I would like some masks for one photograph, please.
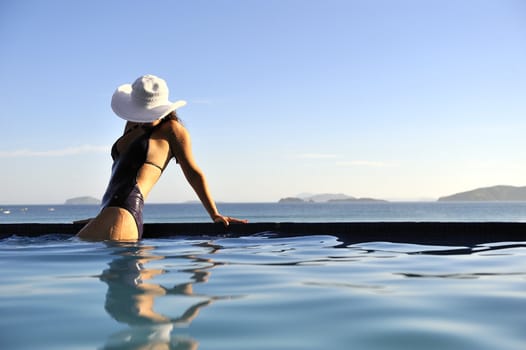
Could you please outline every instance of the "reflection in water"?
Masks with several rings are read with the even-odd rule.
[[[183,324],[189,324],[198,314],[201,308],[208,305],[219,297],[193,294],[193,283],[205,283],[208,279],[210,274],[209,269],[215,266],[213,261],[192,256],[180,256],[199,263],[199,268],[184,270],[185,273],[190,273],[192,282],[182,283],[169,288],[152,282],[156,276],[166,273],[164,269],[146,268],[146,264],[153,261],[165,259],[166,257],[152,254],[155,247],[144,245],[140,243],[112,243],[109,247],[115,249],[115,257],[109,264],[109,268],[103,271],[100,277],[109,287],[106,295],[105,308],[109,315],[117,321],[129,325],[128,329],[111,335],[103,349],[198,349],[198,342],[191,338],[172,334],[174,327]],[[188,307],[182,314],[174,318],[161,313],[156,312],[154,307],[156,299],[168,295],[175,295],[193,297],[199,297],[197,302]],[[207,254],[214,253],[219,247],[205,244],[200,246],[208,249]]]

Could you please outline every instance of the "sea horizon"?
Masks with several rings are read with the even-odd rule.
[[[457,200],[439,201],[439,199],[377,199],[379,200],[365,201],[356,201],[351,200],[347,201],[343,200],[325,201],[310,201],[294,202],[266,201],[260,201],[256,200],[252,201],[215,201],[216,204],[293,204],[301,205],[318,204],[336,204],[340,203],[344,204],[348,204],[387,203],[526,203],[526,200]],[[100,204],[70,204],[63,202],[7,202],[5,203],[0,203],[0,208],[8,206],[89,206],[100,206]],[[202,205],[199,201],[189,200],[191,201],[158,202],[150,202],[146,201],[144,205],[168,205],[191,204]]]
[[[395,202],[383,201],[373,202],[351,201],[349,202],[295,202],[289,203],[267,202],[218,202],[217,205],[220,212],[226,215],[246,219],[250,222],[360,222],[399,221],[486,222],[498,221],[513,222],[526,222],[526,201],[495,201],[461,202],[457,201],[409,202]],[[100,204],[19,204],[17,205],[0,205],[0,223],[65,223],[94,217],[100,210]],[[201,204],[196,202],[184,203],[147,203],[144,208],[144,222],[156,223],[193,222],[209,222],[210,218]]]

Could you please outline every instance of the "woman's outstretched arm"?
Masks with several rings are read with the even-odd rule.
[[[197,165],[193,156],[190,136],[187,130],[178,121],[172,121],[172,133],[170,143],[171,150],[180,165],[185,177],[197,195],[206,210],[214,222],[220,222],[227,226],[230,223],[245,223],[248,221],[221,215],[218,210],[210,192],[206,178],[203,172]]]

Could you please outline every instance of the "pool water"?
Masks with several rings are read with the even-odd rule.
[[[0,241],[0,264],[3,274],[0,291],[0,349],[9,349],[374,349],[524,349],[526,335],[526,242],[504,242],[473,247],[444,247],[374,242],[349,245],[332,236],[281,237],[269,233],[238,238],[200,237],[145,240],[139,243],[88,243],[64,236],[52,235],[36,238],[11,237]]]

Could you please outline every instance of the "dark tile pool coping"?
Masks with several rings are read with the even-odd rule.
[[[206,223],[145,223],[143,238],[163,238],[187,236],[208,236],[235,237],[259,234],[273,235],[281,237],[316,235],[329,235],[336,236],[346,244],[378,241],[421,244],[440,245],[471,246],[484,243],[501,242],[526,242],[526,223],[512,222],[317,222],[313,223],[295,222],[258,222],[246,224],[233,224],[226,228],[222,224]],[[14,235],[30,237],[35,237],[47,234],[59,234],[74,235],[84,225],[73,223],[5,223],[0,225],[0,238],[4,238]]]

